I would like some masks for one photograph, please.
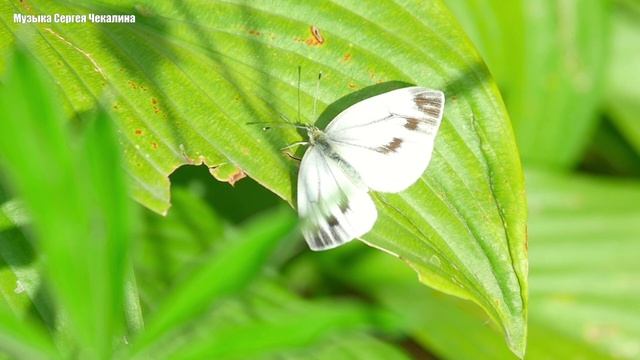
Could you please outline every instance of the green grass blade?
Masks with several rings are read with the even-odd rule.
[[[369,1],[339,0],[311,3],[287,0],[274,5],[272,1],[115,1],[87,2],[82,5],[35,0],[26,5],[7,3],[2,13],[36,11],[40,13],[73,13],[100,12],[137,14],[137,23],[124,25],[70,24],[36,25],[36,55],[56,76],[70,112],[81,113],[110,85],[117,95],[109,105],[118,115],[118,128],[136,200],[163,214],[169,206],[168,175],[180,165],[205,163],[210,166],[229,163],[291,203],[299,164],[283,154],[279,149],[302,137],[291,128],[266,132],[246,122],[278,120],[278,112],[296,120],[298,111],[298,65],[303,70],[300,85],[302,121],[311,122],[313,104],[317,99],[321,126],[352,102],[392,88],[413,84],[444,90],[448,103],[430,167],[419,182],[401,195],[376,195],[380,215],[375,229],[363,240],[405,259],[427,285],[476,301],[503,327],[507,340],[516,353],[522,354],[525,348],[527,295],[525,235],[526,213],[523,178],[510,123],[497,88],[479,56],[441,1]],[[11,39],[24,24],[8,24],[0,29],[0,38]],[[314,96],[318,72],[324,75],[316,100]]]
[[[135,336],[144,329],[144,320],[138,284],[132,270],[125,283],[125,299],[124,304],[125,316],[128,329],[128,333]]]
[[[29,322],[18,318],[2,305],[0,305],[0,348],[4,354],[10,354],[16,359],[31,359],[36,360],[43,359],[56,359],[60,357],[50,338],[39,328]]]
[[[31,56],[24,49],[16,52],[0,97],[0,116],[3,120],[4,131],[0,135],[0,154],[12,184],[21,196],[33,220],[42,250],[47,257],[47,273],[63,313],[69,317],[73,333],[83,354],[90,357],[107,358],[112,350],[114,336],[123,331],[122,290],[124,268],[127,260],[128,225],[129,211],[124,176],[120,168],[119,151],[108,116],[101,112],[88,127],[80,143],[70,136],[63,125],[61,111],[51,88]]]
[[[89,263],[81,263],[91,275],[91,295],[94,296],[92,307],[87,314],[96,332],[94,341],[104,348],[105,354],[109,354],[114,343],[125,329],[125,286],[130,266],[129,251],[131,236],[131,205],[120,159],[120,153],[112,126],[112,121],[106,112],[100,110],[83,135],[80,160],[85,164],[81,167],[83,183],[92,188],[86,192],[89,203],[85,205],[91,215],[90,222],[91,230],[85,236],[85,249],[88,254],[94,254]]]
[[[133,345],[134,352],[139,353],[187,323],[206,310],[213,303],[242,289],[259,274],[263,267],[265,262],[282,239],[291,232],[297,222],[290,210],[282,209],[260,217],[254,220],[225,243],[225,246],[214,252],[203,263],[189,278],[175,288],[159,307],[155,314],[149,321],[146,328]]]

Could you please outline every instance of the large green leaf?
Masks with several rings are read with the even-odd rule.
[[[604,0],[517,0],[509,1],[445,0],[456,14],[484,56],[502,88],[513,123],[521,153],[525,163],[548,167],[563,168],[574,166],[579,160],[597,124],[597,113],[601,99],[609,42],[609,12],[608,2]]]
[[[640,185],[636,183],[578,176],[559,176],[536,172],[527,172],[530,208],[530,267],[531,292],[527,359],[637,359],[640,355],[640,290],[638,255],[640,251],[640,228],[636,225],[640,215]],[[408,331],[422,344],[447,359],[509,359],[514,358],[500,341],[499,334],[487,324],[486,317],[475,308],[458,300],[415,286],[410,273],[386,257],[370,255],[341,265],[349,268],[342,272],[351,284],[358,284],[363,291],[370,292],[382,303],[393,309],[405,320]],[[418,296],[424,301],[418,304],[414,299]],[[382,282],[388,285],[377,286]]]
[[[292,129],[279,129],[265,133],[259,127],[245,125],[249,121],[278,119],[278,112],[295,120],[298,100],[297,67],[302,66],[301,97],[302,121],[313,122],[312,105],[317,73],[325,74],[317,96],[321,123],[325,123],[340,110],[362,98],[411,83],[444,90],[448,100],[431,167],[417,184],[399,195],[375,195],[380,215],[375,229],[363,240],[400,257],[417,271],[421,280],[437,289],[476,301],[500,324],[513,351],[522,355],[525,346],[527,298],[524,189],[517,149],[499,93],[482,61],[440,1],[325,1],[315,4],[293,1],[195,1],[189,2],[115,1],[91,2],[86,5],[33,1],[19,3],[3,0],[0,4],[4,26],[0,28],[0,40],[10,42],[26,25],[5,22],[9,13],[41,14],[102,12],[136,14],[136,24],[35,24],[32,52],[56,78],[69,110],[82,118],[108,86],[113,91],[110,106],[119,116],[119,132],[137,200],[156,211],[165,213],[169,205],[168,174],[184,163],[232,164],[291,203],[297,164],[278,149],[302,137]]]
[[[53,94],[53,87],[33,58],[21,49],[15,53],[0,92],[0,114],[3,130],[0,134],[0,161],[11,185],[24,201],[25,206],[33,220],[34,231],[39,241],[39,246],[46,258],[46,273],[62,310],[58,315],[71,329],[75,342],[73,350],[89,357],[106,358],[111,354],[114,338],[124,331],[124,284],[129,235],[129,206],[124,176],[121,171],[112,171],[121,167],[119,152],[110,120],[103,111],[86,127],[81,138],[72,137],[65,127],[60,109]]]
[[[612,36],[612,50],[606,96],[607,106],[611,118],[624,137],[640,155],[640,68],[638,64],[640,60],[640,12],[634,13],[620,6],[614,13],[614,18]]]

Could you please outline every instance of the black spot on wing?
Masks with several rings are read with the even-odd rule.
[[[341,198],[338,203],[338,206],[342,214],[345,214],[349,209],[349,205],[348,200],[345,196],[344,198]]]
[[[328,223],[328,232],[326,229],[319,227],[313,230],[312,234],[311,239],[316,249],[322,249],[335,247],[343,243],[347,240],[340,233],[341,228],[336,218],[332,216],[327,219]]]
[[[344,241],[343,240],[339,233],[341,228],[335,217],[331,217],[332,222],[329,222],[329,230],[333,239],[333,243],[336,244],[340,244]]]
[[[386,144],[375,149],[378,152],[385,154],[387,154],[391,152],[396,152],[400,147],[403,142],[403,140],[399,138],[395,137],[394,136],[393,140]]]
[[[405,118],[406,120],[404,127],[409,130],[416,130],[418,127],[420,123],[420,120],[415,118]]]
[[[317,248],[324,248],[328,246],[331,242],[331,240],[329,234],[325,232],[325,231],[321,229],[317,229],[314,234],[314,244],[315,242]]]
[[[433,93],[425,92],[416,94],[414,98],[414,102],[420,111],[433,118],[439,118],[441,114],[442,100],[440,96],[434,96]]]

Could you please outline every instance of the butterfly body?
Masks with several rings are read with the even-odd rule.
[[[332,120],[324,131],[312,125],[306,126],[309,147],[302,158],[298,180],[298,211],[303,221],[302,232],[312,250],[323,250],[335,247],[363,235],[371,230],[377,218],[377,210],[369,194],[369,189],[384,192],[400,192],[416,181],[424,171],[430,161],[436,133],[441,122],[445,96],[441,92],[420,87],[410,87],[395,90],[363,100],[346,109]]]

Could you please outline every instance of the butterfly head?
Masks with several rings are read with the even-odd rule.
[[[312,125],[307,125],[306,128],[307,133],[308,137],[309,140],[308,140],[311,145],[315,145],[318,141],[322,141],[325,135],[324,132],[317,127]]]

